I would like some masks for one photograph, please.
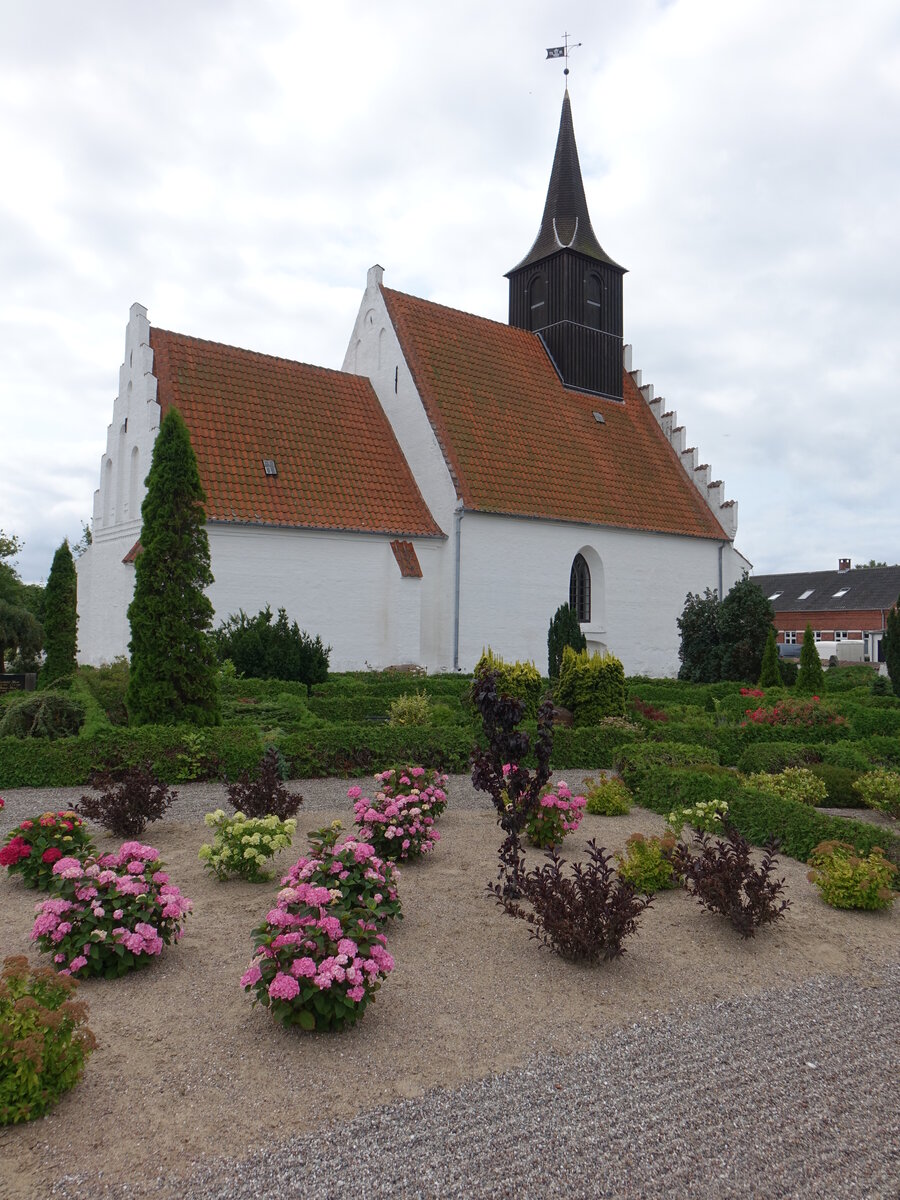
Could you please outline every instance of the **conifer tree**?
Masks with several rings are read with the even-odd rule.
[[[811,625],[807,624],[804,634],[800,658],[800,667],[795,687],[798,692],[811,695],[820,693],[824,685],[824,673]]]
[[[46,585],[44,603],[44,642],[46,657],[41,673],[41,686],[47,686],[60,679],[72,676],[76,672],[77,629],[77,580],[73,556],[66,539],[55,553]]]
[[[571,646],[576,652],[586,649],[587,643],[574,609],[566,602],[557,611],[551,621],[548,632],[548,676],[552,681],[559,677],[561,660],[565,646]]]
[[[155,442],[142,511],[141,551],[137,558],[134,596],[127,612],[131,627],[131,667],[126,703],[132,724],[188,722],[202,726],[220,722],[214,646],[209,635],[214,609],[204,590],[213,582],[204,510],[205,498],[187,426],[174,407],[164,417]]]
[[[885,633],[883,640],[883,650],[888,673],[895,695],[900,697],[900,597],[897,603],[887,615]]]
[[[758,685],[763,688],[777,686],[781,686],[782,680],[779,668],[775,631],[774,627],[770,626],[762,661],[762,667]]]

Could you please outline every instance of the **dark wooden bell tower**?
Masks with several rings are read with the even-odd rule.
[[[577,152],[569,96],[566,89],[552,171],[540,231],[530,251],[522,261],[507,274],[510,284],[509,322],[512,326],[537,332],[566,386],[619,400],[623,400],[622,357],[623,333],[622,279],[625,271],[603,251],[591,226]]]

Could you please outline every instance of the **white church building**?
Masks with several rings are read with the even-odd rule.
[[[589,221],[567,92],[540,232],[528,255],[509,273],[510,318],[507,326],[385,288],[381,266],[372,266],[343,367],[334,371],[157,329],[139,304],[131,305],[123,364],[92,514],[92,543],[78,561],[79,659],[95,665],[128,653],[127,607],[131,600],[146,477],[161,416],[176,406],[189,427],[205,492],[216,620],[271,606],[332,647],[332,670],[419,663],[428,670],[471,670],[486,645],[507,659],[531,659],[545,671],[548,624],[566,599],[575,606],[590,648],[616,653],[628,674],[674,675],[678,666],[678,626],[687,593],[713,588],[722,596],[750,565],[734,547],[738,508],[687,442],[684,429],[632,366],[630,347],[623,344],[622,269],[602,250]]]

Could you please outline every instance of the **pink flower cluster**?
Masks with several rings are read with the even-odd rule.
[[[157,849],[137,842],[125,842],[118,852],[82,861],[72,856],[59,857],[52,867],[60,895],[37,905],[31,937],[43,951],[52,953],[61,974],[118,975],[161,953],[164,945],[181,938],[184,921],[192,906],[161,868]]]
[[[397,888],[399,872],[393,864],[379,857],[371,844],[351,838],[347,838],[338,845],[323,847],[320,852],[301,857],[282,880],[283,887],[296,889],[303,884],[316,886],[321,897],[313,903],[330,905],[331,909],[344,917],[383,921],[401,914]]]
[[[342,889],[305,881],[303,876],[322,875],[338,881],[344,869],[341,853],[368,871],[367,863],[379,862],[370,846],[350,841],[335,849],[333,862],[340,868],[332,877],[326,864],[330,851],[320,859],[301,859],[285,878],[276,903],[254,934],[255,950],[252,962],[241,978],[241,987],[254,993],[254,1003],[262,1003],[286,1026],[297,1025],[305,1029],[339,1029],[355,1022],[395,964],[375,921],[352,915],[353,910],[345,905]]]
[[[402,766],[389,769],[374,776],[380,792],[390,798],[408,797],[414,800],[425,813],[436,818],[440,816],[446,807],[447,795],[445,789],[448,782],[448,776],[435,769],[429,773],[422,766]]]
[[[423,793],[408,781],[417,778],[404,771],[397,780],[391,770],[374,777],[382,786],[371,801],[363,795],[358,785],[348,789],[348,797],[354,801],[355,820],[359,827],[361,840],[372,845],[384,858],[396,861],[411,859],[432,851],[440,836],[434,826],[435,818],[432,812],[435,801],[440,805],[446,802],[446,795],[439,786],[428,785],[432,790],[423,801]],[[387,790],[383,787],[387,775]],[[412,769],[424,772],[423,768]],[[396,788],[402,789],[394,794]]]
[[[537,809],[530,816],[526,825],[526,831],[530,840],[535,845],[546,849],[560,844],[567,833],[576,831],[581,822],[586,804],[586,797],[580,795],[574,796],[565,781],[560,781],[556,787],[547,791],[541,796]]]
[[[47,812],[37,818],[24,820],[7,837],[6,843],[0,851],[0,866],[5,866],[13,873],[19,873],[27,886],[51,891],[54,885],[51,869],[54,863],[65,854],[84,857],[94,849],[82,821],[72,809],[56,812]]]

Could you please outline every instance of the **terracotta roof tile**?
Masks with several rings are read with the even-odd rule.
[[[173,333],[153,327],[149,333],[161,410],[175,404],[189,427],[207,500],[209,520],[389,533],[415,536],[442,535],[425,503],[368,379]],[[277,475],[265,474],[264,459],[275,460]]]
[[[139,539],[122,559],[122,564],[133,564],[136,560],[139,554],[143,552],[143,547]]]
[[[421,578],[423,574],[414,546],[410,541],[393,540],[390,545],[400,569],[401,576],[407,578]]]
[[[723,529],[688,476],[629,373],[624,374],[624,404],[565,389],[539,340],[534,334],[383,288],[388,311],[463,503],[470,509],[723,539]],[[603,412],[603,424],[593,418],[594,409]]]

